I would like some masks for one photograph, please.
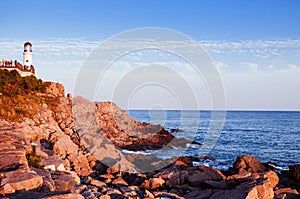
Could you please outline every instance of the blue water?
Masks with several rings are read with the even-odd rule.
[[[230,166],[235,160],[237,156],[246,155],[253,155],[263,162],[273,162],[284,168],[292,164],[300,163],[300,112],[276,111],[227,111],[226,114],[224,126],[214,146],[207,155],[216,158],[219,163]],[[128,110],[130,116],[141,122],[149,122],[163,125],[168,130],[175,128],[180,128],[185,132],[172,133],[177,137],[183,137],[203,143],[211,120],[212,111],[177,111],[173,110],[165,111]],[[169,157],[181,155],[187,155],[198,156],[202,147],[194,146],[193,147],[179,148],[166,151],[152,151],[151,153],[159,157]]]

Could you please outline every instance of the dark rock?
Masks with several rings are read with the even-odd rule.
[[[42,148],[50,150],[53,150],[53,146],[54,144],[45,139],[41,139],[40,142]]]
[[[180,129],[176,129],[173,128],[169,130],[171,131],[169,132],[173,132],[171,133],[176,132],[184,132],[184,130]]]
[[[76,185],[75,192],[76,193],[78,193],[79,194],[83,192],[87,187],[87,185],[78,185],[77,187]]]
[[[110,198],[113,199],[124,199],[124,196],[121,194],[115,193],[111,193],[113,194],[109,194]]]
[[[85,199],[97,199],[95,195],[90,191],[92,190],[86,190],[80,195],[84,196]]]
[[[102,162],[98,160],[97,159],[96,164],[93,169],[96,170],[99,174],[103,174],[106,173],[106,172],[108,168],[108,166],[102,163]]]
[[[134,185],[139,186],[145,181],[147,176],[139,174],[131,173],[126,172],[125,174],[124,172],[122,176],[125,181],[128,182],[129,185]]]
[[[198,199],[207,199],[213,194],[214,190],[212,189],[207,189],[203,190],[197,189],[199,190],[195,190],[190,192],[186,194],[184,194],[184,198],[191,199],[197,198]]]
[[[297,165],[293,165],[289,166],[289,173],[290,179],[294,180],[299,183],[300,183],[300,164],[295,164]]]
[[[183,157],[179,157],[175,160],[183,162],[188,166],[193,166],[193,162],[198,162],[208,160],[212,161],[216,161],[216,159],[208,156],[201,157],[199,158],[200,157],[189,156],[185,156]]]

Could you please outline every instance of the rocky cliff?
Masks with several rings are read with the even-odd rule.
[[[49,82],[45,83],[36,79],[22,78],[15,74],[0,71],[1,80],[0,85],[0,196],[8,198],[114,198],[272,198],[299,198],[299,165],[291,166],[289,171],[285,171],[280,175],[267,165],[259,162],[256,158],[249,156],[238,157],[234,165],[230,170],[222,172],[213,167],[199,166],[192,166],[192,157],[183,157],[163,162],[158,159],[136,154],[123,154],[122,149],[135,150],[160,149],[166,147],[184,145],[191,141],[183,140],[178,140],[161,126],[138,122],[128,116],[126,112],[117,107],[113,102],[91,102],[81,97],[65,96],[64,89],[61,84]],[[15,86],[14,82],[17,78],[19,83]],[[146,167],[151,167],[144,173]]]

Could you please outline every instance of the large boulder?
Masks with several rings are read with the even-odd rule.
[[[1,180],[1,183],[4,184],[9,184],[15,191],[22,190],[26,190],[26,191],[38,188],[42,186],[43,182],[43,181],[42,177],[36,174],[36,172],[24,170],[25,169],[18,169],[18,170],[7,172],[5,174],[5,178]]]
[[[158,189],[156,188],[163,187],[161,186],[165,183],[165,179],[164,181],[163,179],[159,177],[160,178],[150,178],[149,180],[145,180],[142,184],[141,187],[146,189],[151,190]]]
[[[76,179],[70,172],[56,171],[51,171],[51,176],[55,184],[56,190],[57,191],[65,191],[74,192],[75,190],[76,183]]]
[[[193,167],[190,168],[189,167],[187,176],[185,178],[188,184],[193,187],[197,187],[203,185],[204,182],[209,180],[218,181],[224,180],[223,179],[223,175],[222,177],[219,173],[212,169],[208,167],[204,166],[200,166],[196,169],[193,169]]]
[[[138,150],[157,149],[161,148],[167,144],[171,142],[174,137],[172,134],[167,131],[160,125],[155,125],[147,123],[141,123],[128,116],[127,112],[121,109],[115,104],[111,102],[96,102],[95,105],[95,112],[97,121],[105,137],[118,147],[125,149],[136,151]]]
[[[170,188],[176,188],[181,186],[182,185],[186,185],[190,187],[201,187],[206,186],[206,181],[221,181],[225,179],[225,177],[221,172],[214,168],[211,168],[204,166],[195,167],[182,165],[173,165],[173,166],[162,170],[154,175],[155,178],[161,178],[166,181],[166,186]]]
[[[63,135],[56,141],[53,147],[53,149],[54,153],[62,155],[77,154],[78,152],[78,146],[71,140],[69,136],[65,135]]]
[[[249,179],[245,179],[244,182],[241,183],[234,187],[230,189],[216,189],[208,196],[210,197],[204,197],[202,198],[217,199],[221,198],[224,199],[270,199],[274,198],[274,194],[273,189],[270,183],[267,179],[260,178],[255,180],[254,180],[250,178]]]
[[[243,155],[245,156],[238,156],[234,164],[233,165],[234,168],[237,169],[241,170],[245,170],[252,173],[257,173],[262,172],[266,170],[266,167],[255,157],[247,155]]]

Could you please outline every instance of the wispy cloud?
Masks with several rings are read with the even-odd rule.
[[[268,40],[252,40],[230,41],[221,41],[203,40],[199,41],[200,46],[204,48],[213,59],[214,62],[219,69],[228,71],[231,67],[232,71],[236,67],[246,66],[256,70],[258,65],[273,70],[282,67],[290,67],[291,60],[295,60],[295,66],[300,64],[300,39],[270,39]],[[82,63],[95,48],[97,48],[101,41],[90,41],[84,38],[49,38],[51,39],[37,40],[33,40],[34,61],[41,63],[49,62],[49,64],[71,62],[78,64]],[[0,43],[0,58],[22,60],[23,46],[24,41],[16,40],[2,40]],[[137,63],[146,61],[142,59],[146,51],[138,51],[130,54],[130,60]],[[180,48],[187,44],[183,42],[181,43],[169,41],[161,44],[162,49],[164,45],[173,46],[175,48]],[[161,61],[160,59],[170,60],[170,54],[157,52],[160,53],[161,58],[155,57],[156,61]],[[111,46],[105,46],[112,50],[120,48],[120,43],[116,42]],[[128,40],[121,44],[124,45],[135,45],[133,41]],[[144,41],[144,46],[148,46],[154,41]],[[250,67],[249,63],[253,63]]]
[[[251,54],[254,56],[267,58],[267,57],[276,55],[278,56],[286,53],[291,52],[299,51],[300,47],[300,39],[275,39],[273,40],[252,40],[230,41],[210,41],[212,40],[206,41],[199,41],[200,45],[206,50],[210,53],[227,54]]]

